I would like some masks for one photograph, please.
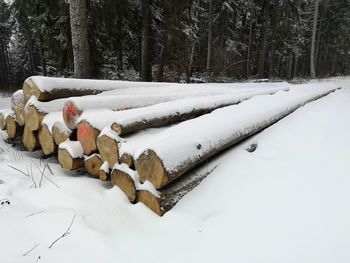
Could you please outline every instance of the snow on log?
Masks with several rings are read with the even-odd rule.
[[[57,146],[50,131],[50,128],[45,124],[44,123],[39,131],[38,136],[39,142],[40,144],[44,155],[47,156],[51,155],[57,152]]]
[[[111,173],[111,185],[119,187],[125,194],[128,198],[130,202],[134,203],[136,200],[137,196],[136,191],[139,184],[139,181],[137,173],[129,168],[127,165],[123,164],[116,164]]]
[[[97,138],[100,134],[100,130],[95,128],[89,123],[85,121],[83,121],[78,124],[77,129],[77,138],[78,140],[81,144],[83,148],[84,152],[85,155],[89,155],[93,153],[97,150],[97,146],[96,141],[97,143]]]
[[[230,94],[210,96],[204,96],[191,98],[187,98],[168,102],[158,104],[142,108],[134,109],[122,112],[118,112],[119,116],[116,115],[115,121],[113,121],[112,128],[115,131],[120,135],[132,133],[147,128],[164,126],[197,117],[219,108],[239,103],[252,97],[257,95],[272,94],[276,92],[276,89],[264,89],[266,90],[248,92],[240,94]]]
[[[135,155],[136,163],[136,168],[139,174],[141,182],[148,180],[158,189],[167,185],[197,165],[225,149],[231,146],[253,134],[258,132],[281,119],[305,104],[327,95],[331,92],[336,91],[335,87],[327,84],[323,86],[319,83],[316,85],[306,85],[300,86],[288,92],[280,92],[272,96],[258,96],[253,98],[238,105],[230,106],[216,110],[211,113],[192,120],[181,123],[166,130],[146,146],[141,148]]]
[[[22,137],[23,144],[28,151],[34,151],[40,149],[40,145],[38,137],[38,131],[33,131],[26,128],[28,127],[24,126],[23,139]]]
[[[84,160],[83,156],[84,154],[83,149],[80,143],[76,141],[64,141],[66,142],[60,144],[59,147],[58,154],[58,158],[59,162],[62,167],[63,168],[67,170],[72,170],[80,168],[84,166]]]
[[[16,119],[20,126],[24,126],[24,110],[25,104],[24,99],[23,90],[18,90],[12,95],[11,102],[11,107],[12,111],[14,111],[16,118]]]
[[[144,89],[140,88],[134,89],[123,89],[133,94],[125,94],[118,90],[111,92],[106,92],[102,93],[97,96],[86,96],[69,98],[65,103],[63,110],[63,114],[64,120],[68,128],[72,130],[76,129],[79,118],[81,116],[82,112],[88,109],[109,109],[115,111],[144,107],[164,102],[176,100],[189,97],[230,94],[238,94],[243,92],[242,90],[235,88],[224,88],[220,87],[210,88],[206,86],[200,87],[191,85],[185,88],[185,85],[174,84],[173,86],[165,87],[160,88],[156,87]],[[265,88],[265,92],[283,89],[286,87],[280,85],[275,88]],[[256,92],[256,89],[247,88],[244,92]]]
[[[106,181],[110,180],[110,172],[109,165],[107,161],[105,161],[101,166],[99,172],[99,174],[98,174],[101,181]]]
[[[62,98],[66,98],[75,96],[94,95],[98,94],[104,91],[108,91],[135,87],[143,87],[145,88],[157,86],[171,86],[176,84],[164,83],[145,83],[139,82],[119,81],[103,80],[81,79],[59,78],[36,76],[32,76],[25,80],[23,87],[24,97],[25,101],[29,100],[31,96],[37,97],[39,101],[48,101]]]
[[[8,109],[2,109],[4,110],[0,110],[0,128],[1,130],[5,130],[6,128],[6,119],[9,115],[13,115],[14,117],[14,112],[12,110]]]
[[[15,117],[15,115],[12,111],[11,114],[8,114],[5,121],[6,127],[7,132],[9,139],[14,139],[23,135],[23,126],[20,126]]]
[[[90,176],[95,177],[99,177],[99,175],[100,167],[101,167],[103,163],[101,158],[99,154],[93,154],[93,155],[86,157],[85,156],[84,165],[85,169]]]
[[[109,165],[109,168],[112,169],[119,159],[119,156],[118,143],[120,140],[119,136],[113,131],[109,127],[105,127],[101,132],[97,139],[96,144],[97,147],[103,161],[107,161]]]
[[[25,112],[25,124],[28,129],[33,131],[38,130],[40,129],[41,125],[42,122],[45,116],[46,115],[51,112],[58,112],[60,111],[62,116],[62,109],[66,99],[60,99],[48,102],[40,102],[36,97],[32,96],[28,102],[27,102],[24,110]]]
[[[188,173],[172,183],[161,189],[157,191],[150,186],[152,190],[151,191],[145,188],[140,187],[137,191],[137,201],[142,203],[154,212],[161,216],[168,211],[174,207],[183,197],[197,186],[210,174],[211,174],[218,164],[215,162],[211,162],[210,164],[206,165]]]
[[[67,140],[76,140],[76,131],[72,131],[65,125],[64,121],[55,121],[52,128],[52,132],[53,138],[56,144],[59,145]]]

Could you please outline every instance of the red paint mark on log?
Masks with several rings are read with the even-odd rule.
[[[90,125],[86,124],[80,124],[78,130],[78,139],[81,143],[85,153],[90,153],[91,151],[90,144],[94,138],[94,131],[92,127]]]
[[[77,109],[74,105],[75,104],[71,104],[67,105],[64,109],[65,118],[68,119],[75,119],[78,114]]]

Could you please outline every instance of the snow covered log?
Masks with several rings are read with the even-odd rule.
[[[160,216],[167,212],[175,206],[185,195],[191,191],[203,181],[217,166],[212,167],[205,167],[205,169],[197,169],[200,171],[191,172],[175,181],[158,191],[149,187],[153,190],[144,189],[144,190],[141,189],[137,190],[137,201],[141,202],[154,212]]]
[[[19,125],[19,124],[16,119],[14,113],[12,112],[11,114],[7,115],[5,122],[6,126],[6,128],[9,139],[14,139],[23,135],[23,126]]]
[[[22,137],[23,144],[28,151],[33,151],[38,150],[40,149],[40,145],[38,137],[38,131],[33,131],[26,128],[28,127],[24,126],[23,139]]]
[[[62,114],[62,109],[66,99],[60,99],[48,102],[41,102],[34,96],[30,98],[30,99],[26,104],[24,111],[25,111],[25,124],[28,129],[34,131],[38,130],[41,128],[41,124],[44,118],[48,113],[55,112],[61,112],[61,116]]]
[[[6,128],[6,118],[10,115],[14,115],[14,112],[12,110],[8,109],[3,109],[5,110],[0,110],[0,128],[1,130],[5,130]]]
[[[211,113],[189,121],[181,123],[166,130],[147,146],[140,149],[136,155],[136,168],[140,177],[141,182],[149,181],[158,189],[162,188],[175,180],[197,165],[231,146],[271,125],[294,111],[305,104],[323,97],[336,90],[334,86],[326,84],[323,88],[319,83],[316,85],[302,85],[288,92],[280,92],[272,96],[261,96],[255,97],[238,105],[234,105],[219,109]]]
[[[76,141],[67,141],[63,143],[62,142],[59,146],[58,155],[58,160],[63,169],[70,170],[74,170],[80,168],[84,166],[83,149],[80,143]]]
[[[49,127],[45,124],[44,123],[39,131],[38,136],[38,137],[40,145],[44,155],[47,156],[54,154],[57,152],[57,147],[56,143],[55,143]]]
[[[72,131],[66,127],[65,123],[60,121],[58,121],[53,124],[52,131],[53,138],[56,144],[59,145],[67,140],[76,140],[76,131]]]
[[[99,177],[100,167],[101,167],[103,163],[101,158],[99,154],[93,154],[93,155],[86,157],[85,156],[84,165],[85,169],[90,176],[95,177]]]
[[[139,108],[116,113],[115,119],[112,124],[112,129],[120,135],[128,134],[151,127],[160,127],[197,117],[210,112],[216,109],[227,106],[237,104],[254,96],[266,94],[272,94],[276,92],[276,89],[265,89],[267,90],[247,92],[240,94],[229,94],[188,98],[162,103],[142,108]]]
[[[97,109],[102,108],[117,111],[148,106],[163,102],[169,101],[189,96],[182,92],[182,93],[170,94],[159,95],[155,94],[149,95],[133,95],[129,96],[125,95],[117,95],[101,96],[104,94],[100,94],[100,96],[89,96],[70,98],[65,104],[63,108],[63,114],[64,120],[68,128],[72,130],[76,129],[77,127],[78,120],[84,110],[91,109]]]
[[[118,145],[119,137],[115,132],[110,129],[110,127],[105,127],[101,132],[97,139],[96,144],[96,145],[101,156],[103,160],[108,162],[110,170],[111,169],[112,169],[117,162],[118,164],[119,156],[119,150]]]
[[[83,79],[60,78],[37,76],[32,76],[25,80],[23,87],[24,98],[26,102],[33,96],[37,97],[39,101],[48,101],[62,98],[66,98],[76,96],[95,95],[105,91],[123,90],[133,88],[138,89],[143,87],[146,93],[147,88],[166,87],[172,88],[175,86],[180,86],[179,84],[167,83],[157,83],[122,81],[103,80]],[[280,85],[286,85],[285,83]]]
[[[101,166],[99,172],[99,174],[98,174],[101,181],[106,181],[110,180],[110,171],[108,162],[105,161]]]
[[[84,152],[85,155],[89,155],[95,152],[96,152],[97,148],[97,138],[100,134],[100,130],[95,128],[87,122],[83,121],[78,124],[77,129],[77,138],[78,140],[81,144],[83,148]]]
[[[136,200],[137,196],[136,192],[136,188],[139,183],[138,182],[138,177],[135,171],[131,170],[127,165],[123,164],[119,165],[115,165],[111,173],[111,185],[119,187],[125,194],[128,198],[130,202],[134,203]]]
[[[18,123],[20,126],[24,126],[24,110],[25,104],[24,99],[23,90],[17,90],[13,95],[11,99],[11,110],[15,113],[16,119]]]

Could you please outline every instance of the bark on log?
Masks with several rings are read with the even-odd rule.
[[[109,165],[109,167],[111,170],[118,161],[119,157],[119,155],[118,142],[114,139],[106,135],[102,135],[97,138],[97,147],[103,161],[107,161]]]
[[[24,127],[23,138],[23,143],[25,147],[28,151],[33,151],[38,150],[40,149],[40,145],[38,137],[38,131],[32,131],[26,128],[26,126]]]
[[[81,144],[84,150],[84,154],[86,155],[90,155],[95,152],[96,152],[97,148],[97,144],[96,144],[99,133],[100,135],[100,130],[97,129],[91,126],[88,122],[84,121],[83,121],[78,124],[77,129],[77,138],[78,140]]]
[[[158,141],[155,147],[159,147],[161,154],[159,155],[150,148],[147,149],[140,154],[136,162],[136,168],[139,174],[141,182],[149,181],[158,189],[162,188],[181,176],[191,169],[209,158],[273,124],[307,103],[318,99],[336,90],[336,88],[328,88],[319,90],[314,88],[309,91],[294,91],[293,94],[280,94],[268,99],[263,97],[239,106],[231,106],[186,123],[177,126],[173,129],[169,129],[163,133],[160,141]],[[176,163],[168,163],[164,165],[163,161],[169,159],[171,155],[170,151],[174,151],[173,146],[169,146],[174,138],[174,133],[181,137],[186,130],[187,137],[183,144],[179,141],[182,152],[181,156],[176,156]],[[240,118],[245,113],[246,119]],[[261,108],[263,108],[267,111],[261,112]],[[218,130],[216,126],[219,126],[221,130]],[[198,139],[201,143],[195,143]],[[258,106],[254,101],[258,101]],[[202,138],[200,134],[204,134]],[[234,126],[242,125],[238,127]]]
[[[25,123],[24,116],[24,110],[25,104],[23,92],[22,90],[17,90],[13,95],[11,99],[11,107],[12,111],[14,111],[16,118],[16,119],[19,124],[19,125],[24,126],[24,121]]]
[[[53,154],[57,153],[57,146],[49,129],[46,124],[43,124],[40,130],[39,131],[38,137],[43,153],[45,156],[49,156]]]
[[[31,105],[25,114],[25,125],[28,130],[32,131],[36,131],[40,129],[41,128],[41,124],[44,118],[47,113],[39,112],[37,108]]]
[[[158,195],[155,194],[147,190],[137,190],[137,201],[141,202],[154,212],[161,216],[163,215],[171,209],[177,204],[179,200],[201,183],[208,175],[212,173],[217,166],[211,165],[214,167],[205,167],[205,169],[200,168],[180,178],[164,188],[158,191]]]
[[[23,126],[20,126],[18,122],[16,120],[14,116],[15,115],[8,115],[5,121],[6,125],[6,129],[8,134],[9,139],[14,139],[23,135]]]
[[[74,170],[80,168],[84,166],[84,161],[83,157],[81,157],[73,158],[70,154],[66,149],[59,148],[58,151],[58,160],[63,169],[70,170]]]
[[[101,167],[103,163],[101,158],[99,154],[93,154],[93,155],[86,158],[84,162],[84,166],[89,175],[93,177],[99,177],[100,167]]]
[[[114,168],[111,173],[111,185],[119,187],[125,194],[128,198],[130,202],[134,203],[135,202],[137,197],[136,190],[135,182],[131,175],[129,174],[127,169],[122,169]]]

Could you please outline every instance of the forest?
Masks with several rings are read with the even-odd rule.
[[[174,1],[160,0],[0,0],[0,90],[14,90],[19,88],[27,77],[34,75],[55,76],[119,80],[189,82],[231,82],[239,80],[270,78],[269,79],[317,78],[350,74],[350,0],[180,0]]]

